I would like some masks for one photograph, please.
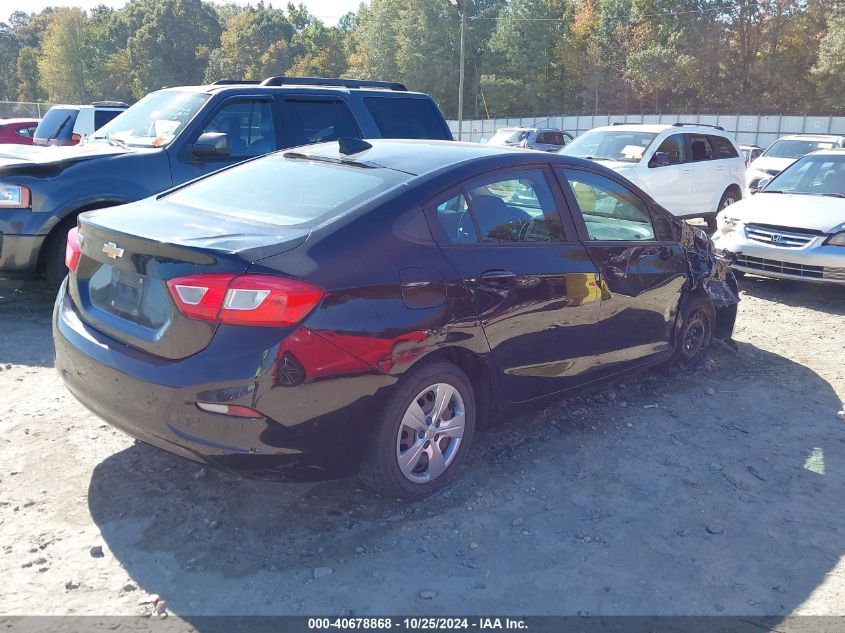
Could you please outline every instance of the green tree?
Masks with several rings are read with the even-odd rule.
[[[127,46],[129,61],[133,70],[133,92],[137,98],[165,86],[198,84],[202,81],[210,52],[220,44],[221,28],[214,6],[201,0],[138,0],[129,8],[130,24],[143,15],[140,27],[128,38]]]
[[[820,43],[817,61],[812,71],[819,83],[819,93],[822,100],[837,113],[845,112],[845,100],[843,96],[845,92],[845,13],[831,19],[826,33]]]
[[[43,40],[38,67],[41,82],[49,100],[55,102],[85,103],[91,100],[86,88],[85,77],[84,37],[88,17],[82,10],[75,8],[61,8],[53,10]]]
[[[256,7],[248,6],[230,18],[220,39],[220,46],[211,52],[208,67],[205,73],[205,81],[209,82],[224,78],[258,80],[268,76],[284,74],[293,62],[293,55],[290,49],[290,42],[294,32],[294,27],[282,11],[265,5],[260,1]]]
[[[11,27],[6,23],[0,23],[0,100],[15,100],[17,89],[17,84],[16,63],[20,45]]]

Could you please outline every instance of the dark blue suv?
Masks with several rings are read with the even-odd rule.
[[[64,256],[66,236],[80,212],[136,201],[237,162],[280,149],[350,137],[364,138],[453,139],[444,117],[430,95],[408,91],[402,83],[316,78],[272,77],[260,82],[221,80],[212,85],[168,88],[149,94],[99,130],[83,145],[72,147],[20,147],[0,152],[0,281],[14,281],[44,275],[55,288],[65,276]]]

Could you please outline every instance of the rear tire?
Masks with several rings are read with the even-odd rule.
[[[696,367],[702,363],[712,340],[715,326],[716,313],[712,301],[704,295],[697,293],[688,297],[682,305],[680,317],[681,322],[678,330],[674,354],[668,361],[656,367],[657,372],[668,374],[677,369],[685,370]]]
[[[448,362],[437,361],[424,364],[403,377],[395,387],[370,438],[368,450],[360,469],[360,479],[369,487],[387,496],[409,500],[422,499],[454,481],[458,470],[469,450],[474,433],[476,417],[475,395],[470,380],[460,368]]]
[[[78,223],[76,215],[62,220],[52,231],[45,246],[43,261],[45,276],[49,286],[54,292],[58,291],[68,272],[65,262],[65,252],[68,232]]]

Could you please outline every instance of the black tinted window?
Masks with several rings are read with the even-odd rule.
[[[713,152],[707,137],[706,135],[700,135],[688,134],[686,136],[690,147],[688,159],[694,162],[713,159]]]
[[[291,146],[304,145],[335,140],[340,137],[360,137],[360,133],[353,117],[346,104],[339,100],[324,100],[288,99],[285,103],[285,124],[288,135],[288,141]]]
[[[726,138],[714,135],[709,135],[708,139],[713,150],[714,158],[719,159],[736,158],[739,156],[733,144]]]
[[[45,139],[49,139],[70,140],[73,132],[74,124],[79,112],[77,109],[51,108],[44,116],[36,129],[35,137]]]
[[[98,129],[122,113],[123,110],[104,110],[94,109],[94,125],[95,129]]]
[[[248,157],[259,156],[275,150],[275,137],[271,103],[267,101],[250,100],[233,102],[225,105],[219,110],[205,127],[202,132],[214,132],[227,134],[229,139],[231,157]]]
[[[383,138],[431,139],[451,139],[440,114],[433,102],[427,99],[394,97],[365,97],[364,101],[378,128]]]

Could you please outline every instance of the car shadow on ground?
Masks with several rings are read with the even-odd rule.
[[[494,432],[481,433],[458,484],[420,503],[405,504],[363,491],[355,479],[313,484],[284,484],[250,481],[219,472],[198,473],[200,467],[138,443],[97,465],[88,490],[89,508],[109,550],[144,591],[161,595],[175,614],[315,613],[542,614],[788,614],[819,589],[845,552],[845,436],[832,413],[840,404],[830,385],[809,368],[743,343],[737,357],[716,353],[715,368],[667,379],[648,376],[619,388],[615,399],[593,396],[522,416]],[[435,601],[419,600],[420,590],[437,589]]]
[[[55,295],[44,282],[30,282],[27,286],[20,288],[9,288],[0,286],[0,329],[4,334],[0,339],[0,365],[10,364],[37,367],[53,367],[54,354],[51,336],[51,317]]]
[[[799,307],[804,307],[835,315],[845,315],[845,285],[821,284],[761,277],[749,274],[744,276],[740,283],[740,290],[754,297],[775,303]]]

